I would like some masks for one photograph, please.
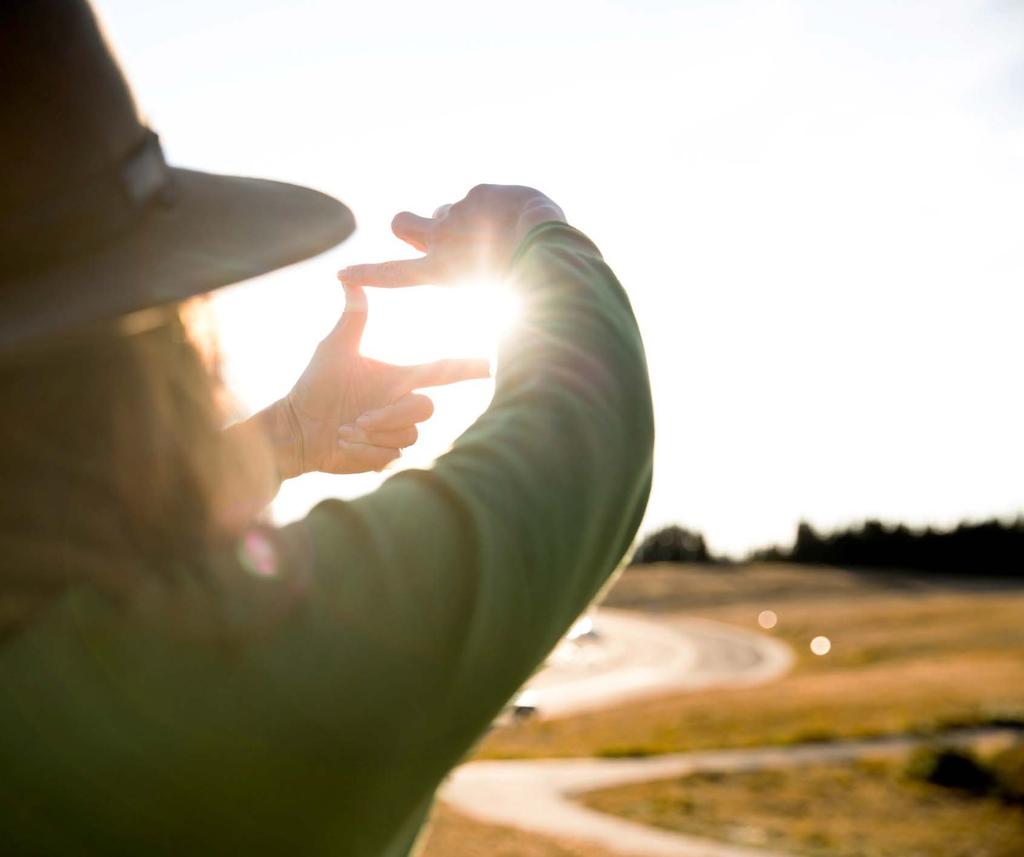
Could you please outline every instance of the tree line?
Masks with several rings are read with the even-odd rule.
[[[978,523],[962,523],[951,529],[913,529],[903,524],[887,525],[874,519],[857,525],[828,532],[819,532],[806,522],[800,523],[791,546],[774,546],[753,551],[745,560],[752,561],[831,565],[872,569],[905,570],[948,574],[1024,576],[1024,517],[1010,522],[991,520]],[[630,564],[637,565],[659,562],[731,562],[728,558],[715,555],[709,551],[702,533],[671,525],[647,536],[634,553]]]

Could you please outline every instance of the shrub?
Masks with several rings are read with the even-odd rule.
[[[643,540],[632,557],[631,564],[635,565],[660,562],[674,562],[678,563],[689,562],[709,562],[711,558],[702,534],[688,530],[678,526],[670,526],[650,535]]]
[[[652,747],[644,745],[614,745],[599,748],[596,755],[602,758],[642,758],[660,754],[662,750]]]
[[[963,791],[976,795],[982,795],[991,792],[995,784],[992,773],[969,751],[955,748],[929,745],[917,749],[911,754],[905,769],[905,774],[912,779],[944,787]]]

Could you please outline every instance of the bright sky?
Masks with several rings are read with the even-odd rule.
[[[183,166],[305,183],[340,197],[354,210],[361,228],[343,246],[319,259],[222,292],[217,300],[231,384],[245,407],[255,409],[285,393],[343,306],[334,271],[345,264],[408,255],[387,228],[393,213],[405,207],[426,214],[480,182],[523,183],[544,189],[600,246],[633,298],[649,353],[658,429],[655,485],[644,532],[671,521],[702,529],[715,549],[733,551],[791,538],[799,518],[826,527],[868,517],[932,524],[1024,510],[1024,400],[1021,390],[1024,259],[1024,8],[1010,0],[700,0],[518,0],[513,3],[286,0],[99,0],[98,6],[151,124],[160,132],[170,160]],[[497,325],[486,299],[429,289],[373,295],[365,352],[393,361],[490,353]],[[491,386],[478,381],[436,396],[439,413],[406,464],[426,466],[486,407]],[[373,488],[382,478],[310,475],[285,486],[275,508],[280,519],[294,518],[323,496],[353,497]]]

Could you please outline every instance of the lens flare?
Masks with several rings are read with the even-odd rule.
[[[238,548],[238,557],[243,567],[252,575],[265,578],[274,577],[278,570],[278,561],[275,547],[267,535],[255,529],[246,532],[240,540]]]

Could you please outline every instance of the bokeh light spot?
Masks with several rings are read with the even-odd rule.
[[[771,610],[764,610],[759,613],[757,621],[760,626],[765,629],[771,629],[775,627],[778,621],[777,614]]]
[[[831,649],[831,642],[829,638],[824,636],[817,636],[810,642],[810,649],[815,655],[822,656],[828,654]]]

